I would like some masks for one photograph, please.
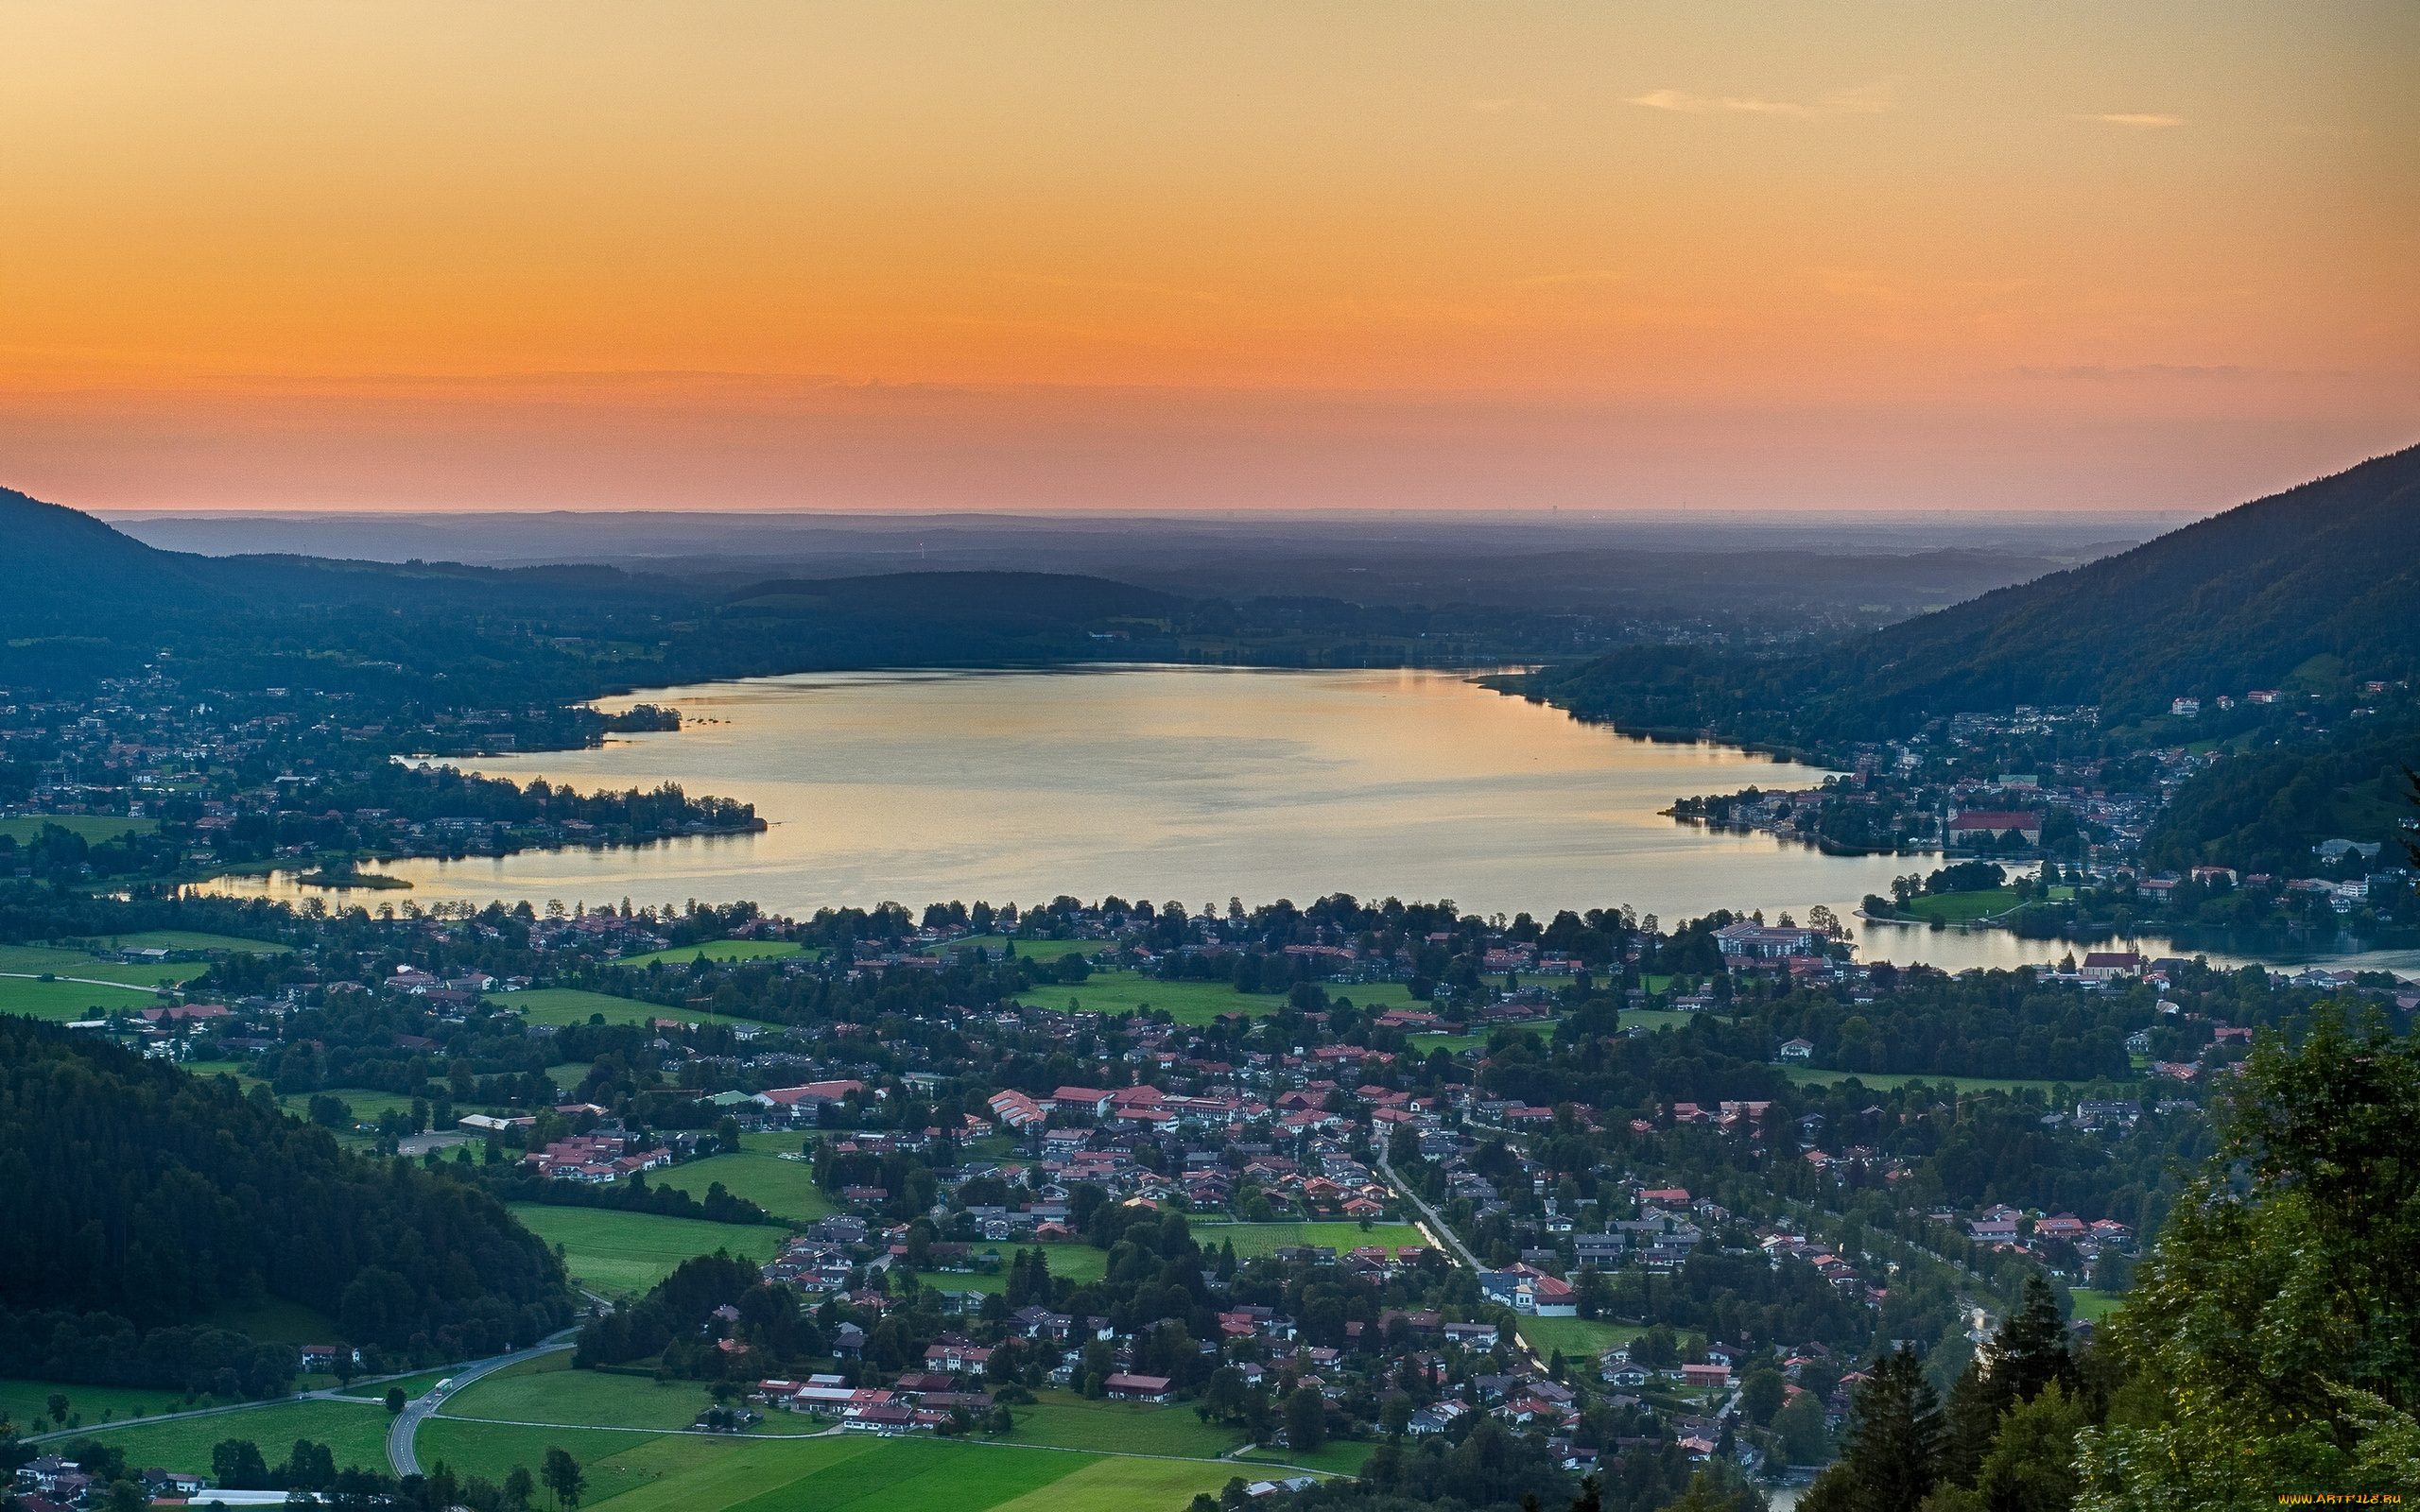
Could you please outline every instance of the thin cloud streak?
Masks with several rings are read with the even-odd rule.
[[[1811,104],[1754,97],[1702,95],[1676,89],[1660,89],[1629,98],[1624,102],[1649,109],[1689,114],[1724,113],[1764,114],[1806,119],[1828,116],[1879,114],[1895,108],[1888,84],[1877,84],[1831,93]]]
[[[2159,113],[2116,112],[2112,113],[2080,113],[2073,118],[2084,122],[2116,125],[2143,129],[2161,129],[2180,127],[2187,124],[2185,118],[2177,115]]]

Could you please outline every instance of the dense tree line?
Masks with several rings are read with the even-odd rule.
[[[195,1079],[171,1066],[26,1020],[0,1020],[0,1185],[11,1194],[12,1220],[0,1230],[0,1273],[9,1276],[7,1310],[0,1312],[0,1370],[11,1375],[254,1394],[281,1383],[292,1355],[271,1359],[249,1340],[203,1322],[216,1310],[276,1297],[331,1316],[347,1340],[397,1352],[468,1355],[536,1339],[569,1316],[559,1262],[485,1193],[456,1178],[343,1153],[326,1130],[283,1117],[265,1095],[242,1096],[232,1078]]]
[[[2145,841],[2145,858],[2152,866],[2180,871],[2209,864],[2285,877],[2311,874],[2313,843],[2339,835],[2359,840],[2391,841],[2402,837],[2379,826],[2377,815],[2392,812],[2411,792],[2405,769],[2420,761],[2420,710],[2406,703],[2394,719],[2345,720],[2325,743],[2259,748],[2217,764],[2180,785]],[[2391,853],[2372,865],[2380,868],[2396,863]],[[2357,787],[2367,803],[2350,802]]]
[[[2036,1274],[1988,1345],[1956,1375],[1944,1400],[1933,1372],[1908,1348],[1878,1355],[1858,1391],[1844,1453],[1800,1503],[1809,1512],[2113,1512],[2273,1506],[2296,1493],[2402,1493],[2420,1477],[2420,1182],[2403,1147],[2420,1107],[2420,1053],[2374,1016],[2357,1027],[2329,1006],[2302,1025],[2299,1040],[2267,1034],[2220,1117],[2221,1141],[2144,1266],[2143,1282],[2093,1347],[2071,1340],[2050,1287]]]

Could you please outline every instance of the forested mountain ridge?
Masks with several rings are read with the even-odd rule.
[[[1570,614],[1554,609],[1371,607],[1336,598],[1195,598],[1081,574],[1020,571],[896,572],[836,578],[712,581],[593,565],[495,567],[414,560],[395,564],[288,556],[203,557],[154,549],[89,516],[0,488],[0,539],[11,541],[16,589],[0,602],[0,689],[58,693],[160,667],[183,685],[235,693],[279,686],[354,697],[390,719],[423,711],[575,703],[641,686],[789,673],[905,666],[989,666],[1147,660],[1276,665],[1470,664],[1573,644]],[[1595,644],[1630,633],[1609,623]]]
[[[1987,594],[1809,656],[1777,659],[1685,646],[1627,650],[1533,676],[1525,689],[1583,715],[1646,730],[1713,731],[1802,750],[1826,740],[1879,738],[1910,730],[1927,715],[2004,710],[2022,703],[2100,705],[2105,726],[2142,719],[2180,696],[2204,697],[2284,683],[2316,661],[2346,677],[2406,677],[2420,655],[2420,469],[2418,446],[2211,517],[2120,555]]]
[[[2367,666],[2407,666],[2420,647],[2420,447],[2413,447],[2196,523],[2130,551],[1884,629],[1853,648],[1848,697],[1897,713],[2036,704],[2100,704],[2111,719],[2132,719],[2162,710],[2176,696],[2210,697],[2280,683],[2312,657],[2334,656]]]
[[[326,1314],[349,1342],[407,1354],[467,1356],[534,1340],[570,1318],[561,1262],[480,1188],[451,1177],[343,1153],[325,1130],[286,1120],[267,1099],[240,1096],[232,1078],[196,1079],[174,1066],[26,1019],[0,1019],[0,1188],[9,1194],[9,1217],[0,1234],[0,1375],[257,1394],[281,1387],[294,1364],[210,1321],[214,1314],[279,1297]]]

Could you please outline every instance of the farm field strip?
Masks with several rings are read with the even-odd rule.
[[[676,947],[616,960],[614,965],[642,969],[658,963],[668,967],[688,966],[701,954],[711,962],[723,962],[774,959],[813,959],[822,954],[821,949],[808,949],[792,942],[723,939]]]
[[[64,981],[42,982],[29,976],[0,976],[0,1013],[10,1013],[60,1022],[78,1020],[96,1012],[104,1014],[112,1009],[136,1009],[156,1005],[159,1001],[151,990],[120,985],[95,985]]]
[[[1426,1242],[1416,1226],[1406,1223],[1375,1223],[1366,1231],[1355,1221],[1327,1222],[1198,1224],[1189,1228],[1195,1240],[1205,1247],[1234,1243],[1238,1260],[1271,1254],[1281,1247],[1301,1246],[1330,1246],[1340,1254],[1362,1246],[1425,1246]]]
[[[683,1192],[701,1201],[713,1182],[720,1181],[732,1195],[751,1201],[776,1216],[810,1221],[836,1213],[839,1210],[814,1181],[812,1165],[808,1160],[784,1158],[800,1154],[801,1137],[793,1134],[743,1134],[741,1149],[670,1167],[656,1173],[651,1185]]]
[[[13,945],[0,947],[0,972],[14,974],[52,973],[64,979],[105,982],[149,988],[163,980],[181,982],[201,975],[210,969],[210,963],[190,961],[152,965],[130,964],[101,958],[78,950],[38,946]]]
[[[643,1293],[687,1259],[722,1249],[761,1263],[773,1257],[787,1230],[771,1226],[733,1225],[644,1213],[528,1203],[509,1204],[516,1218],[550,1246],[564,1246],[573,1273],[596,1290]]]
[[[385,1445],[389,1418],[383,1405],[289,1398],[153,1423],[86,1425],[84,1434],[125,1451],[129,1464],[161,1467],[186,1473],[210,1473],[213,1446],[229,1437],[254,1441],[271,1466],[284,1459],[296,1438],[329,1444],[338,1469],[352,1466],[385,1470]]]

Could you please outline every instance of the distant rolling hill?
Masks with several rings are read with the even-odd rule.
[[[1987,594],[1941,612],[1904,622],[1816,655],[1771,660],[1685,646],[1621,652],[1536,675],[1529,690],[1579,713],[1637,730],[1710,731],[1783,746],[1880,737],[1908,730],[1927,715],[2033,704],[2100,704],[2106,724],[2126,723],[2165,709],[2170,699],[2277,685],[2306,668],[2325,676],[2407,677],[2420,659],[2420,446],[2209,518],[2118,556]]]
[[[442,562],[381,563],[288,556],[204,557],[156,549],[75,510],[0,489],[0,539],[9,542],[10,581],[0,601],[0,687],[58,687],[132,671],[168,651],[182,679],[200,687],[249,688],[285,684],[430,698],[440,706],[582,698],[633,684],[885,665],[977,665],[1132,657],[1137,636],[1166,651],[1165,621],[1188,610],[1193,601],[1098,577],[1043,573],[916,573],[759,584],[730,595],[698,583],[600,566],[482,567]]]

